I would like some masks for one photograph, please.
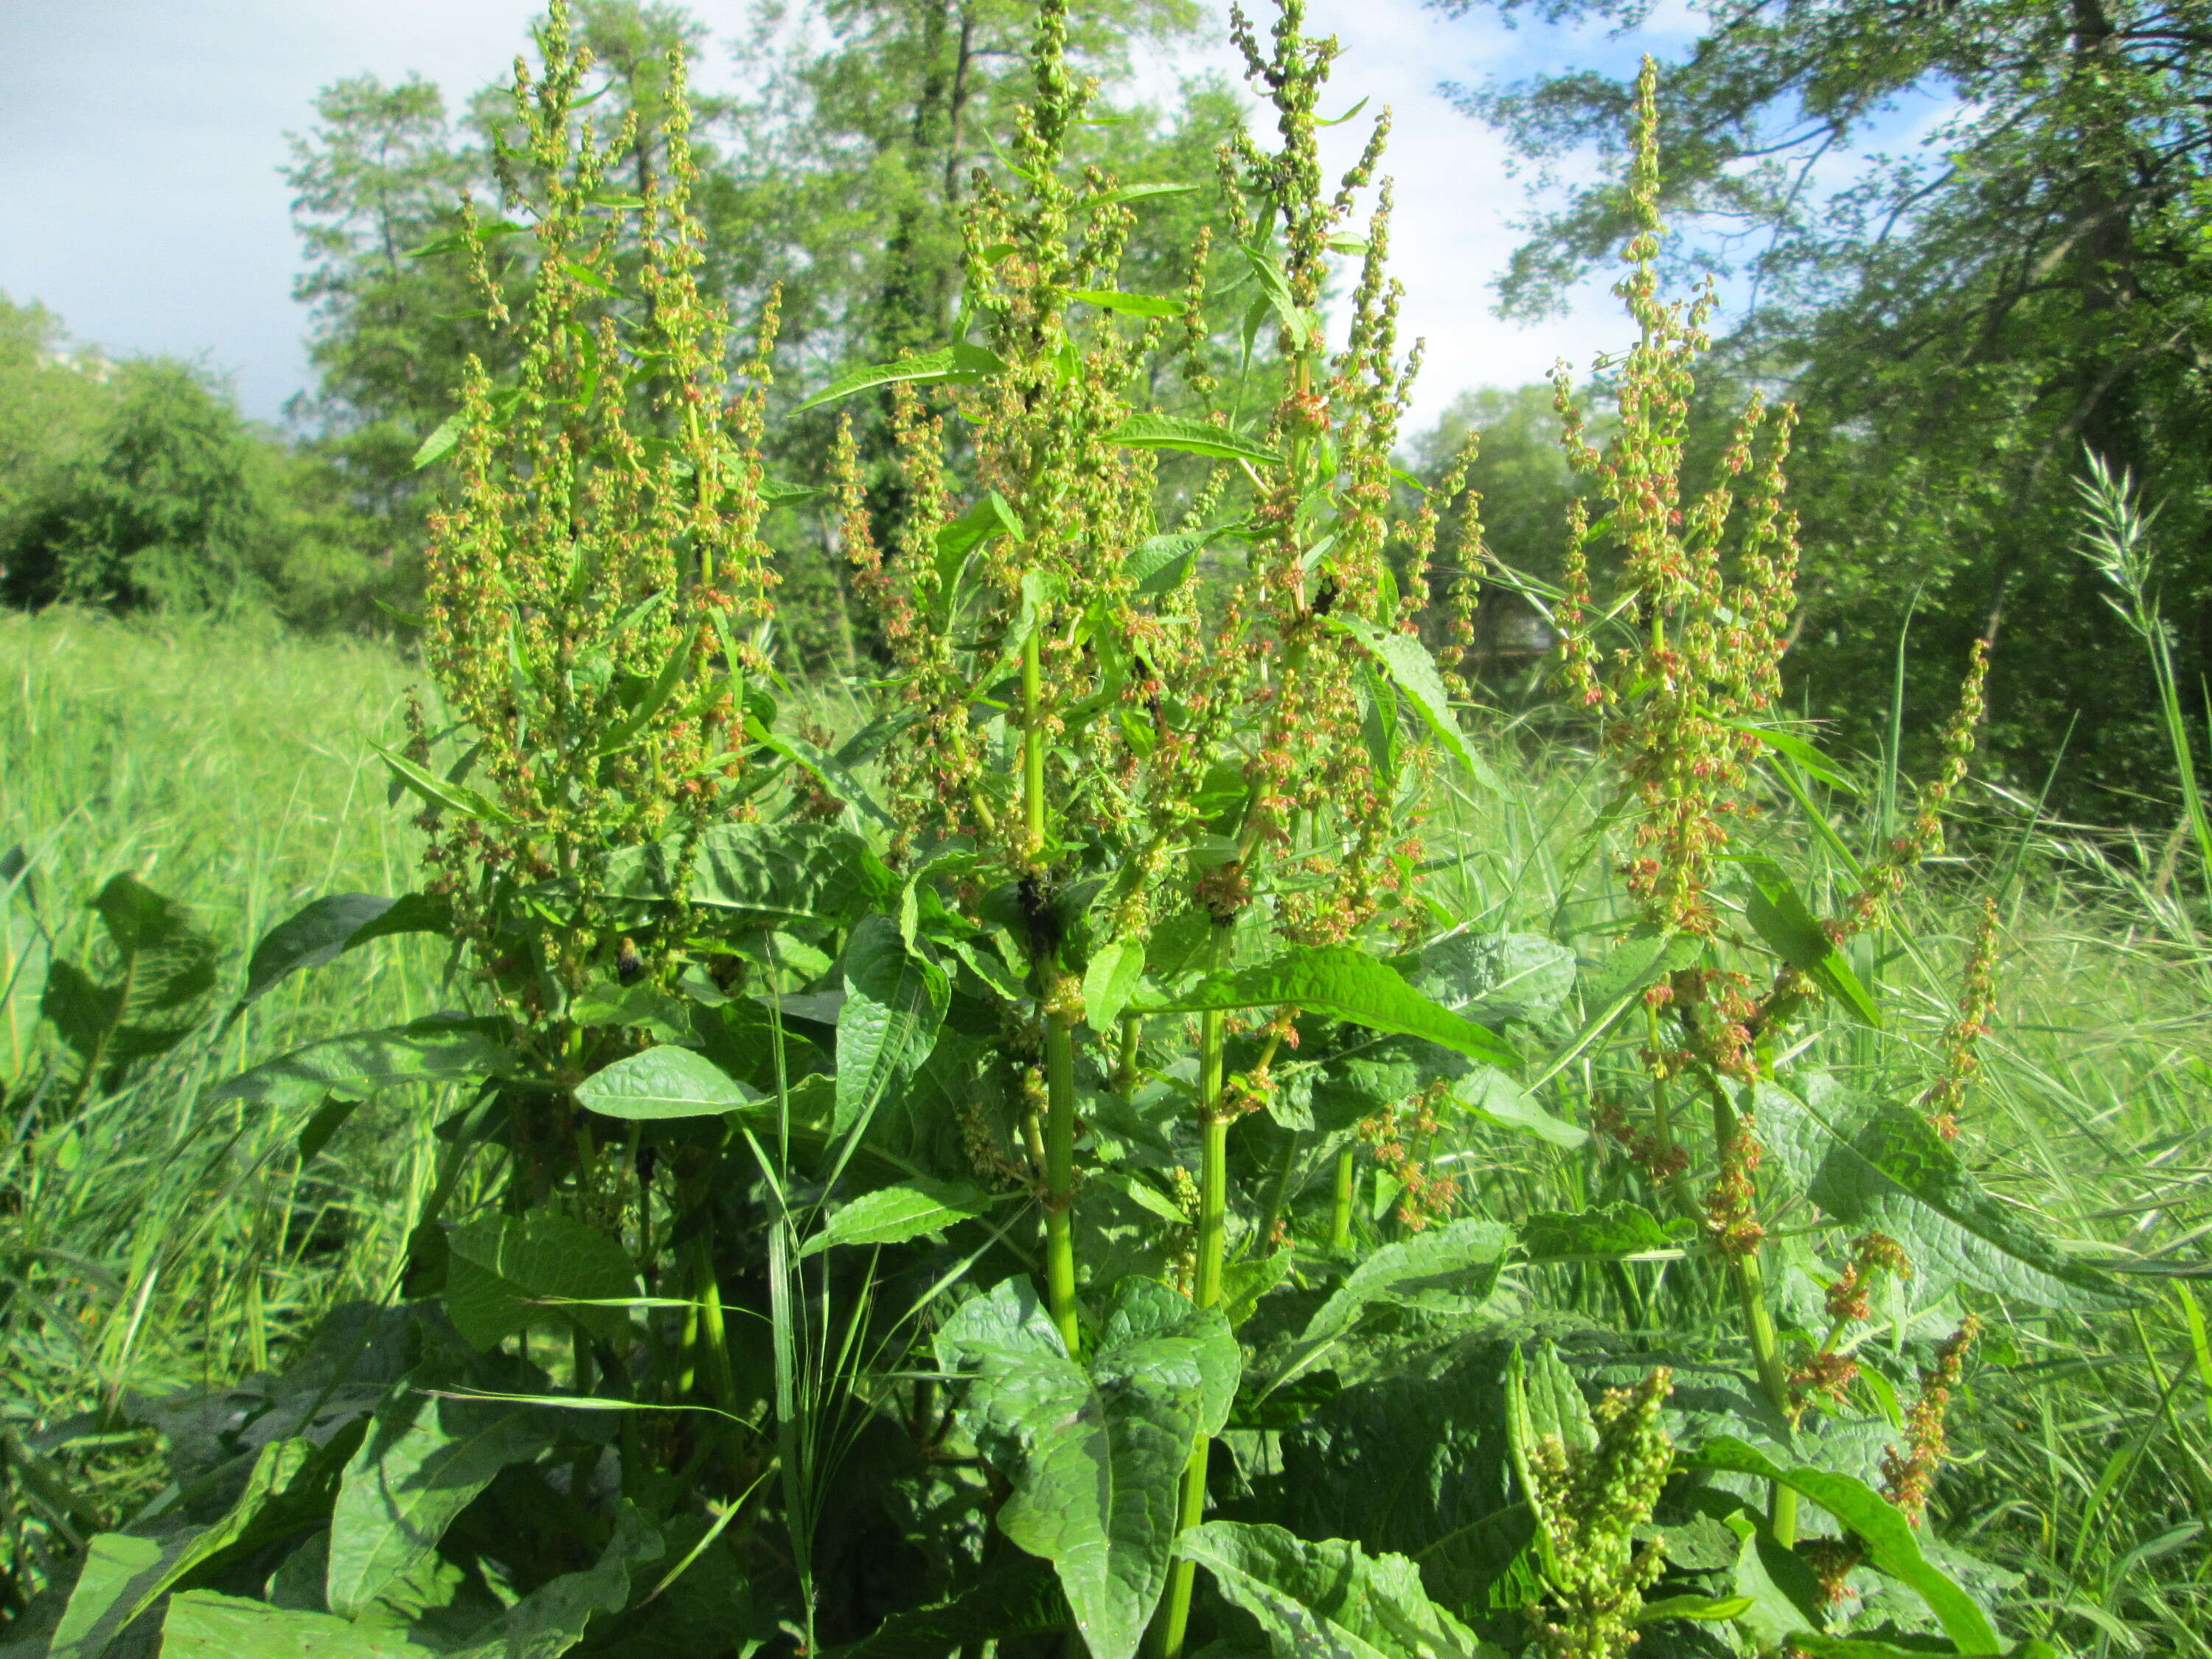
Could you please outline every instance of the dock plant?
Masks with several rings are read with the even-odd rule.
[[[941,346],[842,371],[810,401],[881,400],[892,489],[847,422],[827,465],[837,550],[884,659],[838,732],[779,655],[762,447],[775,312],[734,319],[703,289],[680,63],[643,195],[607,164],[635,141],[586,119],[592,70],[557,3],[515,86],[504,200],[425,257],[463,260],[521,367],[503,383],[480,369],[423,458],[448,480],[432,530],[424,690],[384,761],[428,836],[419,891],[320,897],[260,941],[239,1001],[397,933],[444,940],[451,1012],[311,1042],[210,1088],[208,1107],[292,1115],[325,1142],[367,1099],[412,1087],[439,1101],[439,1158],[386,1295],[333,1315],[290,1360],[209,1401],[106,1401],[106,1423],[169,1423],[176,1483],[121,1528],[76,1538],[32,1652],[162,1655],[1223,1656],[2028,1655],[2047,1626],[1942,1526],[1947,1415],[2009,1319],[2128,1309],[2127,1281],[2053,1242],[1969,1168],[1979,1046],[2002,1017],[2002,915],[1984,908],[1943,1027],[1924,1048],[1859,961],[1947,948],[1894,928],[1970,766],[1987,659],[1976,653],[1940,772],[1899,828],[1782,708],[1800,550],[1785,489],[1793,410],[1752,398],[1709,468],[1692,466],[1710,295],[1662,295],[1656,70],[1646,66],[1632,137],[1623,298],[1636,338],[1595,389],[1558,380],[1577,498],[1552,607],[1561,686],[1595,784],[1571,859],[1472,903],[1505,801],[1461,657],[1484,574],[1429,568],[1447,514],[1472,564],[1481,532],[1462,464],[1424,490],[1394,462],[1419,350],[1400,339],[1383,116],[1340,177],[1320,161],[1335,42],[1306,33],[1301,0],[1230,27],[1273,133],[1239,137],[1209,179],[1119,179],[1075,158],[1092,93],[1068,61],[1066,0],[1041,0],[1030,99],[967,191],[959,319]],[[205,936],[148,891],[111,885],[100,900],[113,948],[52,994],[80,1098],[214,981]],[[1132,228],[1166,191],[1213,204],[1176,293],[1121,287]],[[136,1003],[133,951],[188,939]],[[1244,307],[1233,350],[1208,333],[1225,286]]]

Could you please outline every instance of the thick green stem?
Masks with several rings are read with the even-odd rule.
[[[1224,1253],[1227,1177],[1225,1142],[1230,1120],[1223,1109],[1225,1012],[1216,1010],[1201,1014],[1199,1093],[1202,1142],[1194,1301],[1201,1310],[1218,1303]],[[1158,1619],[1154,1625],[1152,1650],[1159,1659],[1182,1659],[1194,1583],[1194,1563],[1179,1559],[1173,1566]],[[1179,1505],[1178,1531],[1195,1527],[1204,1520],[1210,1439],[1201,1434],[1185,1468]],[[1218,968],[1225,958],[1233,923],[1216,920],[1209,944],[1209,967]]]
[[[1044,1023],[1048,1104],[1043,1133],[1046,1186],[1044,1206],[1047,1235],[1048,1300],[1051,1314],[1071,1356],[1080,1353],[1080,1325],[1077,1310],[1075,1258],[1072,1227],[1072,1209],[1074,1194],[1073,1146],[1076,1110],[1073,1040],[1070,1026],[1061,1015],[1048,1012]]]
[[[1041,858],[1045,842],[1046,819],[1044,783],[1045,743],[1041,709],[1042,699],[1040,641],[1038,629],[1033,628],[1023,646],[1022,679],[1024,709],[1023,744],[1025,854],[1031,861]]]
[[[1340,1249],[1349,1247],[1356,1174],[1355,1149],[1348,1144],[1337,1152],[1334,1166],[1329,1241],[1332,1249]]]

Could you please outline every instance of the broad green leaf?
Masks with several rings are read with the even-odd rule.
[[[1524,1501],[1536,1517],[1531,1541],[1547,1577],[1555,1583],[1562,1577],[1553,1525],[1540,1498],[1540,1487],[1534,1472],[1543,1442],[1556,1441],[1570,1450],[1595,1450],[1600,1441],[1598,1428],[1577,1384],[1559,1358],[1555,1345],[1547,1341],[1538,1346],[1532,1358],[1517,1343],[1510,1355],[1506,1370],[1506,1411],[1509,1450]]]
[[[283,1608],[205,1590],[191,1590],[174,1596],[167,1607],[161,1626],[161,1659],[429,1659],[442,1650],[417,1644],[399,1630],[362,1626],[329,1613]]]
[[[1495,1126],[1525,1132],[1551,1144],[1569,1148],[1579,1147],[1589,1139],[1587,1131],[1553,1115],[1533,1095],[1521,1089],[1508,1074],[1492,1066],[1481,1066],[1452,1083],[1452,1097],[1468,1111]]]
[[[1070,1620],[1069,1608],[1055,1573],[1043,1562],[1020,1558],[993,1570],[966,1592],[935,1606],[891,1615],[866,1639],[828,1650],[823,1659],[917,1659],[917,1656],[948,1654],[990,1640],[1065,1632]]]
[[[581,1221],[542,1207],[522,1215],[495,1218],[447,1228],[449,1250],[445,1299],[447,1312],[463,1337],[477,1349],[488,1349],[516,1331],[555,1320],[570,1322],[603,1340],[617,1340],[627,1329],[627,1317],[620,1308],[572,1304],[616,1300],[637,1295],[632,1263],[619,1243]]]
[[[1496,1035],[1420,995],[1393,969],[1354,945],[1300,947],[1264,963],[1205,978],[1186,992],[1145,1006],[1148,1013],[1291,1006],[1385,1032],[1417,1036],[1478,1060],[1510,1064],[1518,1058],[1511,1048]]]
[[[1638,1204],[1624,1200],[1576,1213],[1547,1211],[1531,1213],[1520,1225],[1520,1243],[1531,1262],[1625,1259],[1677,1247],[1680,1243],[1650,1212]]]
[[[1782,1467],[1753,1446],[1733,1437],[1717,1436],[1703,1444],[1691,1460],[1696,1467],[1729,1470],[1785,1486],[1826,1510],[1861,1539],[1871,1564],[1918,1593],[1961,1655],[1996,1655],[2002,1650],[1985,1613],[1955,1582],[1924,1558],[1911,1522],[1894,1506],[1856,1478],[1808,1466]]]
[[[1070,300],[1089,303],[1119,313],[1150,318],[1170,318],[1183,315],[1184,303],[1182,300],[1109,290],[1073,290],[1067,295]]]
[[[223,1083],[208,1097],[210,1103],[237,1097],[278,1108],[317,1104],[330,1097],[362,1101],[382,1090],[417,1083],[470,1084],[508,1070],[516,1061],[500,1037],[500,1022],[440,1015],[386,1029],[351,1033],[312,1043],[253,1067]]]
[[[910,356],[893,363],[851,368],[799,405],[795,412],[802,412],[872,387],[896,383],[972,383],[1004,369],[1004,362],[986,349],[963,341],[936,350]]]
[[[401,932],[436,931],[449,924],[449,913],[442,902],[428,901],[419,895],[407,895],[397,899],[378,895],[351,893],[326,896],[307,905],[262,937],[249,961],[240,1005],[252,1003],[292,974],[320,967],[362,943]]]
[[[658,1120],[720,1115],[760,1098],[758,1093],[731,1078],[693,1049],[660,1043],[617,1060],[584,1080],[574,1091],[578,1103],[601,1115],[626,1120]]]
[[[2035,1229],[2029,1212],[1992,1196],[1918,1112],[1890,1106],[1851,1119],[1851,1099],[1821,1073],[1799,1079],[1804,1094],[1761,1083],[1753,1096],[1762,1138],[1816,1206],[1851,1229],[1881,1231],[1900,1243],[1917,1273],[2060,1310],[2102,1312],[2138,1304],[2138,1295],[2093,1262],[2069,1256]]]
[[[646,981],[624,986],[617,981],[601,980],[587,985],[572,999],[568,1010],[568,1018],[586,1029],[617,1028],[644,1030],[660,1042],[689,1044],[700,1037],[692,1011],[695,1005]]]
[[[1145,943],[1140,938],[1114,940],[1096,952],[1086,967],[1083,987],[1085,1017],[1092,1030],[1104,1036],[1114,1034],[1119,1017],[1134,994],[1142,977],[1146,959]]]
[[[357,1109],[362,1103],[337,1098],[325,1101],[301,1129],[295,1142],[302,1163],[312,1162],[322,1152]]]
[[[522,1597],[486,1632],[449,1656],[449,1659],[557,1659],[582,1640],[592,1615],[619,1613],[629,1601],[633,1573],[660,1559],[665,1549],[658,1532],[628,1500],[622,1501],[612,1538],[593,1567],[558,1576]]]
[[[504,1468],[537,1456],[551,1441],[542,1413],[507,1403],[437,1398],[404,1389],[386,1401],[346,1469],[332,1510],[324,1587],[328,1608],[347,1618],[359,1617],[392,1586],[432,1561],[447,1528]]]
[[[1764,1650],[1774,1649],[1825,1622],[1826,1595],[1805,1559],[1778,1541],[1769,1528],[1741,1511],[1729,1516],[1724,1524],[1739,1540],[1732,1588],[1750,1603],[1736,1618],[1742,1629]]]
[[[1498,1269],[1514,1237],[1510,1227],[1481,1219],[1462,1219],[1389,1244],[1360,1263],[1310,1318],[1268,1386],[1271,1392],[1309,1369],[1349,1332],[1370,1304],[1387,1303],[1461,1316],[1474,1313],[1488,1302],[1495,1288]]]
[[[1256,465],[1279,465],[1281,457],[1224,428],[1188,418],[1140,413],[1130,416],[1108,436],[1109,441],[1126,447],[1173,449],[1215,459],[1248,461]]]
[[[135,1618],[150,1585],[155,1596],[169,1577],[164,1569],[189,1540],[159,1540],[122,1534],[99,1534],[88,1540],[83,1564],[46,1651],[48,1659],[97,1659]]]
[[[870,1113],[893,1076],[910,1073],[928,1057],[950,1003],[950,981],[941,967],[908,950],[890,917],[871,915],[856,926],[843,953],[846,999],[837,1018],[836,1131],[842,1133]]]
[[[804,738],[775,731],[748,716],[746,729],[749,738],[812,775],[832,797],[852,805],[876,823],[889,830],[895,821],[855,774],[836,757]]]
[[[661,902],[684,898],[692,904],[733,913],[743,924],[777,927],[804,921],[840,926],[894,899],[899,884],[859,835],[829,824],[741,822],[714,824],[698,836],[688,870],[679,866],[685,843],[681,837],[620,850],[610,858],[602,878],[610,897]]]
[[[1340,1539],[1309,1542],[1278,1526],[1216,1520],[1190,1529],[1177,1541],[1176,1554],[1207,1569],[1222,1596],[1253,1617],[1266,1634],[1273,1659],[1504,1659],[1501,1650],[1480,1642],[1456,1618],[1431,1600],[1414,1562],[1396,1554],[1368,1555],[1355,1541]]]
[[[962,1380],[959,1410],[985,1455],[1010,1478],[1013,1491],[997,1516],[1000,1528],[1021,1548],[1052,1562],[1092,1659],[1131,1659],[1165,1583],[1177,1525],[1180,1477],[1197,1435],[1218,1430],[1233,1401],[1240,1361],[1236,1343],[1218,1310],[1200,1310],[1164,1284],[1132,1278],[1117,1285],[1089,1370],[1069,1357],[1048,1315],[1026,1280],[1005,1282],[953,1313],[935,1338],[941,1366]]]
[[[1476,782],[1494,792],[1503,787],[1495,773],[1471,746],[1450,708],[1449,694],[1432,656],[1419,637],[1383,629],[1359,617],[1331,615],[1324,619],[1331,628],[1359,643],[1382,665],[1424,722],[1454,757],[1459,760]]]
[[[902,1243],[987,1213],[993,1200],[971,1182],[917,1178],[866,1194],[836,1210],[823,1230],[807,1239],[798,1252],[802,1258],[838,1245],[877,1245]]]
[[[1852,970],[1847,960],[1808,907],[1786,874],[1769,859],[1751,857],[1742,862],[1753,884],[1745,914],[1754,932],[1785,962],[1809,977],[1830,997],[1869,1027],[1881,1026],[1880,1010]]]

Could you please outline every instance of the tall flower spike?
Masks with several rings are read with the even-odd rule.
[[[1954,1017],[1943,1033],[1940,1073],[1918,1103],[1932,1125],[1946,1140],[1956,1139],[1960,1133],[1958,1116],[1969,1085],[1979,1066],[1979,1041],[1989,1034],[1996,1005],[1995,966],[1998,914],[1995,898],[1984,897],[1966,960]]]

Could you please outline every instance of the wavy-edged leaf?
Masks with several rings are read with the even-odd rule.
[[[910,1073],[928,1058],[950,1004],[950,981],[942,968],[906,945],[893,919],[882,915],[864,917],[848,940],[843,960],[846,998],[837,1017],[836,1131],[844,1133],[872,1110],[892,1077]]]
[[[627,1316],[620,1307],[586,1304],[614,1302],[637,1295],[633,1264],[619,1243],[581,1221],[555,1211],[537,1209],[520,1216],[496,1217],[464,1224],[447,1224],[447,1311],[464,1339],[480,1350],[488,1350],[507,1336],[533,1324],[563,1319],[604,1340],[617,1340],[627,1331]]]
[[[1004,369],[1005,364],[994,353],[968,342],[960,342],[936,350],[913,356],[892,363],[866,366],[848,370],[797,407],[802,412],[873,387],[896,383],[973,383]]]
[[[782,927],[799,921],[840,927],[895,899],[900,884],[860,835],[830,824],[741,822],[714,824],[697,837],[688,870],[680,865],[684,842],[679,837],[620,850],[611,856],[602,877],[608,896],[647,902],[672,902],[680,896],[694,904],[732,913],[740,924]]]
[[[1680,1241],[1647,1210],[1632,1201],[1623,1200],[1579,1212],[1538,1212],[1528,1216],[1520,1225],[1520,1244],[1531,1262],[1629,1259],[1679,1249]]]
[[[836,1210],[823,1228],[804,1242],[798,1253],[802,1258],[838,1245],[878,1245],[901,1243],[987,1213],[994,1200],[972,1183],[919,1177],[866,1194]]]
[[[279,1108],[318,1104],[328,1097],[359,1101],[385,1089],[421,1083],[454,1085],[476,1082],[510,1070],[516,1059],[502,1040],[501,1021],[438,1014],[391,1028],[350,1033],[312,1043],[256,1066],[219,1085],[208,1097],[211,1103],[236,1097]]]
[[[1690,1461],[1697,1467],[1732,1471],[1784,1486],[1823,1508],[1859,1537],[1873,1565],[1919,1593],[1960,1655],[1996,1655],[2002,1650],[1986,1613],[1963,1589],[1924,1557],[1911,1524],[1901,1511],[1856,1478],[1808,1466],[1782,1467],[1751,1444],[1730,1436],[1717,1436],[1704,1443]]]
[[[1224,428],[1192,419],[1139,412],[1126,418],[1108,437],[1109,441],[1128,447],[1176,450],[1218,459],[1242,460],[1258,465],[1273,466],[1281,464],[1281,456]]]
[[[1387,1245],[1358,1265],[1314,1315],[1285,1356],[1268,1387],[1272,1392],[1305,1371],[1346,1336],[1370,1304],[1389,1303],[1431,1312],[1464,1316],[1478,1314],[1495,1292],[1498,1270],[1513,1240],[1512,1230],[1500,1224],[1469,1218]]]
[[[1263,963],[1207,977],[1183,993],[1145,1006],[1147,1012],[1176,1012],[1293,1006],[1380,1031],[1419,1037],[1477,1060],[1510,1064],[1518,1058],[1511,1048],[1493,1033],[1421,995],[1395,969],[1353,945],[1303,946]]]
[[[601,1115],[631,1121],[650,1121],[720,1115],[761,1098],[757,1092],[732,1079],[702,1054],[687,1048],[664,1042],[616,1061],[584,1080],[574,1091],[578,1103]]]
[[[1494,793],[1503,787],[1496,774],[1473,748],[1451,710],[1449,694],[1432,655],[1419,637],[1384,629],[1358,617],[1331,615],[1324,619],[1331,628],[1359,643],[1381,665],[1449,755],[1459,761],[1475,781]]]
[[[538,1410],[509,1403],[436,1398],[408,1389],[387,1400],[377,1413],[366,1438],[346,1468],[331,1513],[324,1587],[328,1608],[349,1619],[359,1616],[395,1584],[432,1562],[447,1527],[504,1468],[532,1459],[552,1443],[545,1419]]]
[[[1883,1231],[1900,1243],[1917,1272],[2051,1308],[2076,1311],[2107,1311],[2140,1304],[2140,1295],[2093,1262],[2069,1256],[2036,1229],[2029,1213],[1992,1196],[1924,1119],[1907,1108],[1885,1107],[1851,1119],[1851,1099],[1821,1073],[1802,1077],[1802,1094],[1762,1083],[1753,1095],[1761,1136],[1816,1206],[1850,1228]]]
[[[1218,1310],[1201,1310],[1158,1281],[1132,1279],[1117,1285],[1088,1370],[1069,1357],[1048,1313],[1026,1280],[1007,1281],[957,1310],[935,1338],[941,1366],[963,1380],[959,1409],[984,1455],[1010,1478],[1013,1491],[997,1516],[1000,1528],[1021,1548],[1052,1562],[1092,1659],[1131,1659],[1166,1581],[1177,1527],[1180,1479],[1197,1435],[1218,1431],[1234,1400],[1240,1359],[1236,1340]]]
[[[1414,1562],[1396,1554],[1370,1555],[1352,1540],[1306,1540],[1278,1526],[1216,1520],[1191,1529],[1178,1540],[1176,1553],[1206,1568],[1224,1597],[1252,1616],[1266,1634],[1273,1659],[1504,1659],[1502,1650],[1480,1641],[1456,1618],[1431,1600]]]

